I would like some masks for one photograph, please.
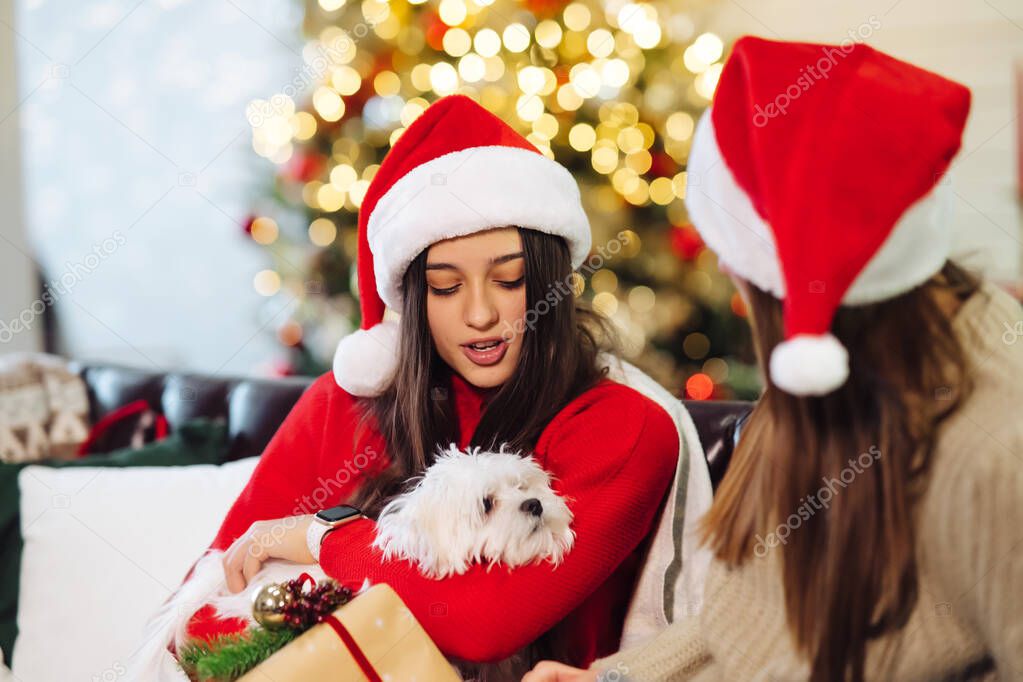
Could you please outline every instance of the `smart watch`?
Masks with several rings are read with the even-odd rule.
[[[314,559],[319,562],[320,548],[324,538],[328,533],[343,525],[360,518],[365,518],[364,514],[358,508],[348,505],[339,505],[318,511],[309,525],[306,537],[307,546]]]

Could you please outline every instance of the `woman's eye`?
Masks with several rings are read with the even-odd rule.
[[[511,281],[498,281],[497,283],[501,286],[508,289],[515,289],[522,285],[524,281],[524,275],[515,280]]]
[[[486,497],[483,499],[484,513],[489,514],[493,507],[493,499],[490,497]]]
[[[440,296],[445,296],[453,294],[457,289],[459,285],[454,285],[447,288],[441,288],[430,286],[430,291],[434,294]]]

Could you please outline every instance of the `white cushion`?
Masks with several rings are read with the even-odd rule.
[[[18,617],[19,635],[15,644],[12,669],[17,678],[34,682],[121,678],[146,622],[179,584],[194,561],[209,546],[228,510],[249,479],[259,457],[254,457],[220,466],[104,468],[57,468],[30,465],[19,474],[21,523],[24,542],[21,570]]]

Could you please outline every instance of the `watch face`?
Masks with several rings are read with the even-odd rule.
[[[318,511],[316,516],[325,521],[331,523],[343,520],[347,518],[361,514],[360,510],[354,507],[346,505],[341,505]]]

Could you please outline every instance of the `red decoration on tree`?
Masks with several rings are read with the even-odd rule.
[[[251,237],[253,224],[258,217],[254,214],[249,214],[245,219],[242,224],[244,231],[247,235]]]
[[[424,11],[424,17],[425,39],[430,48],[436,51],[443,51],[443,38],[449,27],[442,21],[437,13],[432,11]]]
[[[739,292],[734,292],[730,300],[730,305],[731,309],[736,316],[743,318],[747,317],[748,312],[746,305]]]
[[[704,247],[704,243],[696,230],[691,224],[672,228],[670,241],[672,250],[678,258],[684,261],[693,261],[700,253]]]
[[[656,151],[652,153],[652,160],[651,167],[649,174],[655,177],[671,177],[678,171],[678,165],[672,157],[662,151]]]
[[[564,0],[525,0],[524,4],[529,10],[539,18],[550,18],[562,11],[568,2]]]
[[[322,155],[315,153],[297,153],[289,160],[284,173],[293,180],[305,183],[320,177],[324,171],[326,166],[326,160]]]
[[[706,374],[701,372],[691,375],[686,382],[686,394],[689,399],[698,400],[707,400],[711,398],[715,391],[715,385],[712,379]]]

